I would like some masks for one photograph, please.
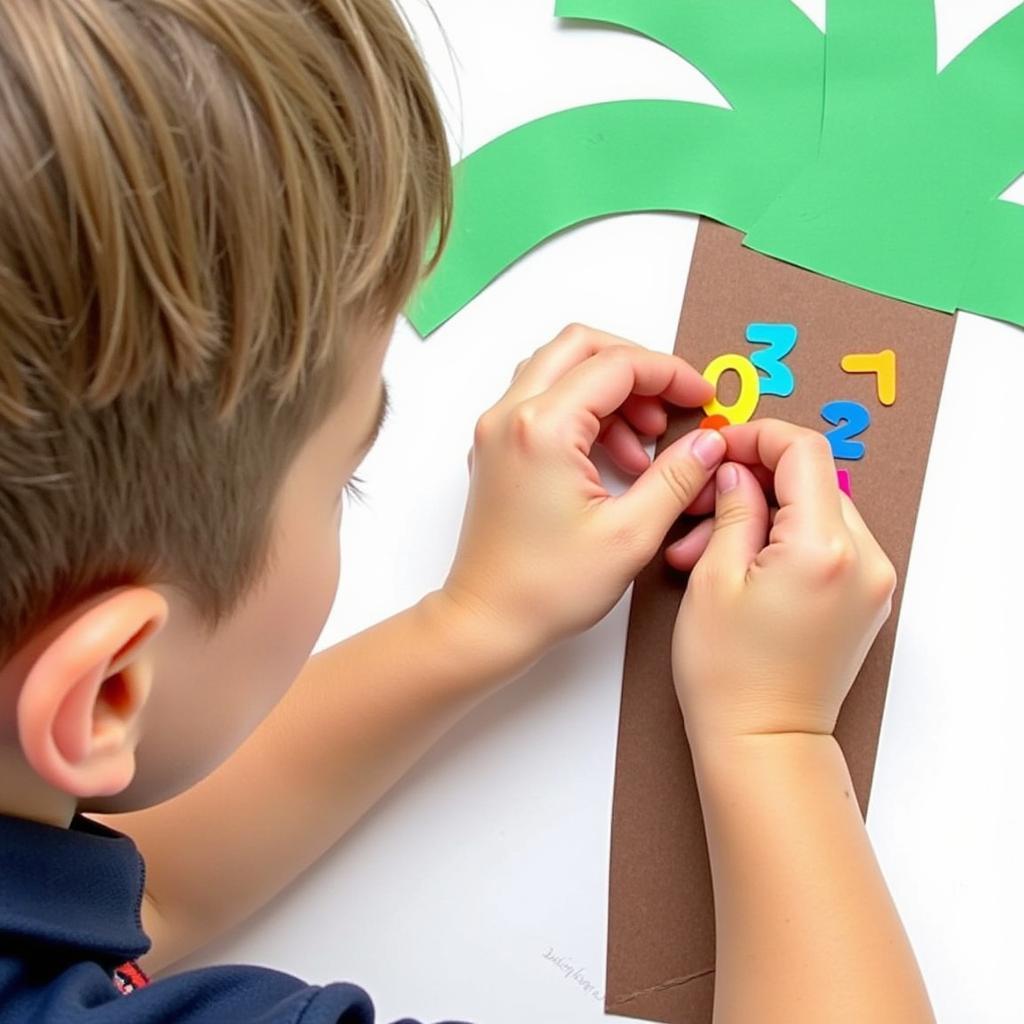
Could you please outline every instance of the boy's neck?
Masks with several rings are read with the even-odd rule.
[[[40,780],[25,762],[19,749],[0,744],[0,815],[15,817],[64,828],[68,827],[76,811],[76,801],[66,794],[53,789]]]

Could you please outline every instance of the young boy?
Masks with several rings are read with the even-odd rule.
[[[848,688],[890,605],[893,571],[851,503],[838,493],[827,444],[817,434],[772,421],[685,437],[651,464],[638,439],[665,431],[667,404],[699,406],[710,388],[686,363],[577,326],[522,364],[505,397],[478,422],[466,523],[447,584],[413,608],[304,664],[337,588],[340,496],[385,415],[380,367],[393,323],[414,285],[433,229],[448,225],[449,158],[426,74],[389,0],[22,0],[0,6],[0,648],[0,1022],[371,1022],[370,998],[351,983],[315,988],[275,971],[235,966],[146,979],[260,906],[326,850],[469,708],[560,640],[597,622],[619,598],[685,508],[716,514],[667,554],[673,566],[696,569],[679,617],[673,662],[704,801],[718,906],[718,1024],[930,1021],[931,1011],[910,950],[867,842],[832,726]],[[588,456],[597,443],[637,479],[624,496],[609,496]],[[775,519],[751,466],[774,479]]]

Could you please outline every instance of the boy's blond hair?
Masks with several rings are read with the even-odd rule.
[[[406,301],[422,269],[432,230],[443,240],[450,217],[449,159],[442,124],[423,65],[391,0],[17,0],[0,8],[0,663],[35,626],[94,591],[123,582],[153,580],[181,586],[212,625],[254,584],[267,558],[273,500],[291,458],[343,391],[346,344],[389,323]]]

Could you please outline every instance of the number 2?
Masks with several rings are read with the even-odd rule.
[[[793,324],[752,323],[747,327],[746,340],[752,344],[768,345],[767,350],[758,351],[751,355],[751,361],[756,368],[768,376],[761,381],[761,394],[785,397],[792,395],[795,387],[795,380],[791,369],[782,362],[792,351],[798,341],[799,331]]]
[[[864,457],[866,449],[864,443],[852,440],[866,431],[872,425],[869,410],[862,404],[849,401],[834,401],[825,405],[821,412],[822,418],[837,428],[825,434],[831,445],[834,458],[844,460],[860,460]]]

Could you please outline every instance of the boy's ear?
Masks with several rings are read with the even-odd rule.
[[[46,783],[78,799],[114,795],[127,787],[134,775],[140,713],[146,704],[152,680],[152,666],[144,650],[146,641],[163,627],[168,611],[165,599],[154,590],[141,587],[115,589],[85,604],[81,612],[72,612],[31,664],[17,698],[17,723],[20,742],[27,762]]]

